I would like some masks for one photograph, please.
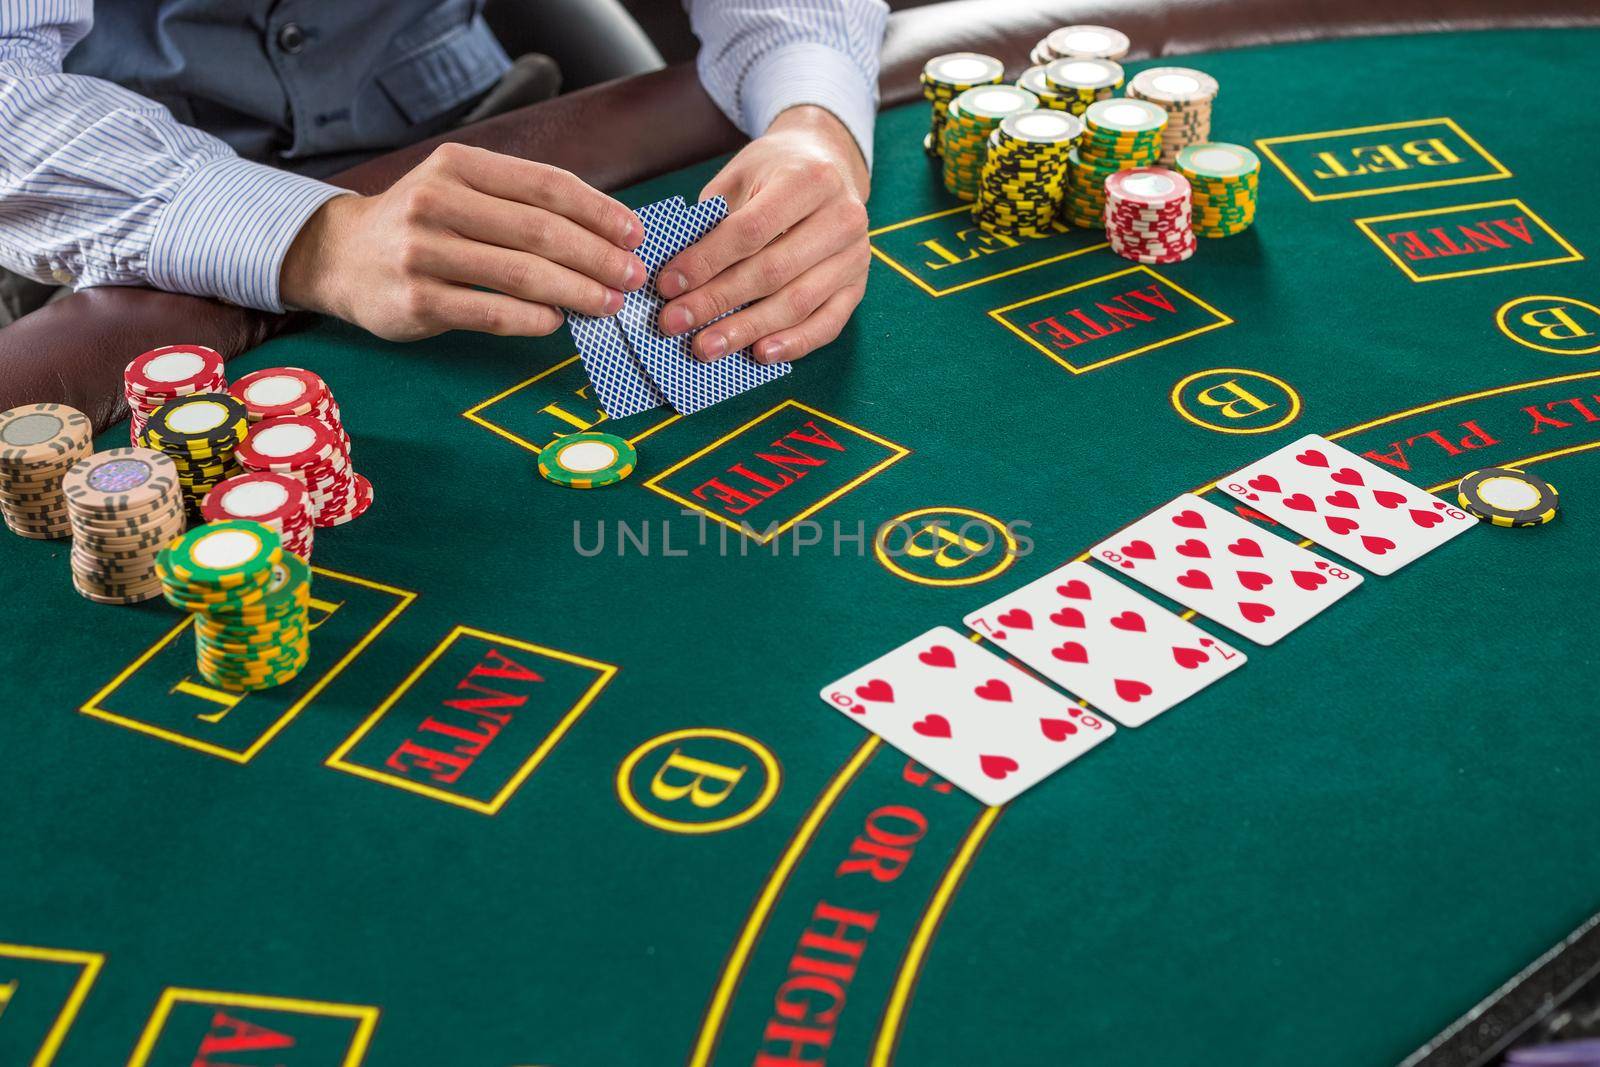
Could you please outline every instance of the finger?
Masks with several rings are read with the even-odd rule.
[[[865,284],[864,280],[835,293],[810,316],[795,327],[761,338],[752,348],[752,356],[758,363],[769,364],[793,361],[832,342],[837,338],[864,294]]]
[[[421,243],[402,255],[402,267],[410,272],[470,286],[480,286],[523,300],[572,309],[590,316],[609,316],[622,309],[623,294],[566,267],[537,256],[454,237],[447,237]]]
[[[864,207],[840,202],[825,206],[748,259],[736,263],[704,285],[666,304],[659,316],[659,329],[669,336],[683,333],[720,317],[732,309],[770,295],[812,267],[859,239],[858,217],[864,226]]]
[[[657,288],[662,298],[671,299],[702,285],[734,263],[749,257],[815,210],[826,195],[823,183],[779,182],[761,189],[746,205],[732,212],[706,236],[682,252],[665,265],[658,276]]]
[[[771,295],[728,317],[705,327],[694,337],[691,348],[694,355],[701,360],[711,361],[745,347],[758,339],[802,322],[836,291],[853,282],[865,271],[857,250],[851,249],[833,256],[807,271]]]
[[[640,287],[648,277],[646,269],[638,257],[556,213],[469,191],[440,206],[439,221],[465,238],[518,251],[533,253],[561,264],[616,290],[631,291]]]
[[[426,283],[419,289],[416,300],[423,305],[423,318],[437,333],[455,328],[503,336],[545,336],[555,331],[564,320],[561,310],[546,304],[531,302],[500,294],[440,283]]]
[[[597,190],[569,172],[546,164],[462,145],[444,145],[434,153],[444,167],[471,187],[503,199],[545,208],[569,219],[588,230],[624,248],[636,248],[643,240],[643,227],[632,211],[615,199]]]

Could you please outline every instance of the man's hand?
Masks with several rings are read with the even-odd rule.
[[[445,144],[384,193],[369,197],[342,196],[329,201],[313,215],[286,253],[279,286],[285,304],[339,316],[389,340],[413,340],[458,328],[512,336],[547,335],[563,323],[562,306],[595,316],[613,315],[623,305],[623,292],[640,287],[647,275],[642,262],[629,251],[642,241],[642,227],[630,210],[562,169],[457,144]]]
[[[836,338],[863,295],[870,261],[867,233],[868,176],[864,160],[851,135],[837,119],[821,108],[802,106],[783,111],[764,134],[740,151],[701,193],[702,199],[719,193],[729,201],[730,215],[711,233],[663,266],[656,283],[661,296],[670,301],[661,312],[659,328],[669,336],[688,332],[747,302],[751,306],[700,331],[691,342],[694,355],[709,361],[748,346],[758,363],[792,361]]]

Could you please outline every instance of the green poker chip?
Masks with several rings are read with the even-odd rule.
[[[628,441],[614,434],[592,431],[564,435],[540,451],[538,467],[541,476],[556,484],[570,488],[585,489],[603,487],[621,482],[633,472],[637,463],[637,452]]]

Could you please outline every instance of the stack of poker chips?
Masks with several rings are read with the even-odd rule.
[[[187,512],[176,466],[168,456],[146,448],[131,447],[105,451],[81,459],[68,470],[62,480],[73,536],[70,561],[75,589],[86,598],[98,603],[127,604],[148,600],[162,592],[155,568],[157,553],[186,528]]]
[[[1071,25],[1054,30],[1036,44],[1030,55],[1030,63],[1045,64],[1061,58],[1078,57],[1120,60],[1127,55],[1131,42],[1125,33],[1108,27],[1093,25]]]
[[[1045,78],[1043,65],[1028,67],[1017,79],[1016,86],[1033,94],[1039,101],[1039,107],[1054,110],[1071,111],[1072,100],[1063,95],[1058,95]]]
[[[340,411],[326,382],[314,372],[294,367],[274,367],[253,372],[239,379],[228,387],[228,392],[244,404],[251,424],[267,419],[295,416],[309,416],[322,422],[339,435],[349,452],[350,439],[343,425]]]
[[[267,471],[254,471],[231,477],[214,487],[202,503],[201,515],[208,523],[238,519],[257,522],[277,533],[285,549],[309,563],[312,557],[315,527],[310,494],[304,483],[288,475]]]
[[[1260,160],[1252,150],[1240,145],[1215,142],[1188,145],[1177,154],[1176,169],[1191,185],[1195,233],[1200,236],[1223,237],[1240,233],[1253,223],[1257,206]]]
[[[1052,100],[1064,103],[1064,108],[1081,117],[1094,102],[1111,98],[1115,90],[1123,85],[1124,69],[1115,61],[1092,58],[1067,58],[1053,61],[1043,68],[1043,78]]]
[[[1115,98],[1093,103],[1084,114],[1085,133],[1069,158],[1070,167],[1063,198],[1063,215],[1073,226],[1099,229],[1105,223],[1105,181],[1117,171],[1153,165],[1158,158],[1167,115],[1160,107],[1146,101]]]
[[[946,189],[962,201],[970,202],[976,199],[981,168],[985,160],[989,136],[1008,114],[1039,108],[1039,100],[1030,92],[1010,85],[991,85],[967,90],[950,103],[943,129],[943,178]]]
[[[1148,167],[1115,172],[1106,180],[1105,233],[1112,250],[1125,258],[1147,264],[1175,263],[1188,259],[1195,251],[1196,239],[1191,227],[1190,185],[1183,176],[1163,167]]]
[[[1180,67],[1156,67],[1139,72],[1128,85],[1126,95],[1130,98],[1147,100],[1161,106],[1168,114],[1168,122],[1164,133],[1160,161],[1163,166],[1173,166],[1179,151],[1189,144],[1209,141],[1212,105],[1219,88],[1216,80],[1202,71]]]
[[[1004,79],[1004,66],[998,59],[977,53],[963,52],[941,55],[928,60],[920,76],[923,96],[931,105],[931,127],[923,142],[925,151],[936,158],[942,149],[942,134],[949,104],[962,93],[976,86],[998,84]]]
[[[1082,121],[1069,113],[1037,108],[1010,115],[992,132],[973,210],[974,221],[987,233],[1006,236],[1043,236],[1051,233],[1070,151],[1083,130]]]
[[[64,474],[92,450],[92,427],[87,417],[72,407],[56,404],[38,404],[19,407],[0,413],[0,516],[13,532],[31,539],[41,540],[67,537],[71,531],[67,502],[61,486]]]
[[[160,348],[141,354],[127,365],[124,372],[124,393],[130,409],[130,443],[137,447],[142,445],[142,435],[150,415],[163,404],[180,397],[197,393],[222,391],[226,386],[222,357],[214,350],[198,345],[177,345]]]
[[[173,460],[191,513],[197,514],[205,495],[220,482],[243,471],[235,457],[235,451],[250,427],[244,405],[224,391],[187,395],[163,404],[152,412],[141,436],[142,446],[164,453]]]
[[[198,526],[161,551],[155,566],[166,600],[194,615],[198,671],[208,684],[234,692],[262,690],[288,682],[298,675],[309,659],[310,568],[296,555],[284,551],[277,533],[260,524],[241,519]]]
[[[347,449],[341,436],[321,421],[310,416],[290,416],[262,420],[254,425],[235,454],[245,471],[263,471],[284,474],[300,482],[307,488],[315,527],[340,526],[364,513],[372,503],[373,492],[369,481],[353,471]]]

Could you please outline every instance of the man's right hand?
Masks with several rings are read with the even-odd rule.
[[[646,281],[645,265],[631,252],[643,239],[642,225],[628,208],[560,168],[457,144],[444,144],[388,190],[372,197],[338,196],[321,207],[298,234],[285,256],[279,288],[286,305],[338,316],[388,340],[415,340],[457,328],[510,336],[543,336],[560,327],[563,307],[596,317],[619,311],[624,294]]]

